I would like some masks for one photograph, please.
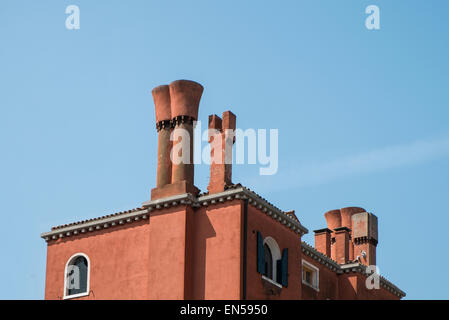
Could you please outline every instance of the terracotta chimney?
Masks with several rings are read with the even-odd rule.
[[[337,228],[341,227],[341,214],[339,209],[334,209],[336,210],[332,210],[325,213],[325,218],[327,222],[327,226],[329,230],[334,230]],[[336,261],[337,260],[336,247],[336,239],[335,237],[331,237],[331,258]]]
[[[376,249],[378,241],[378,219],[374,214],[366,212],[353,214],[352,218],[353,232],[354,254],[355,258],[359,257],[360,262],[366,265],[376,265]]]
[[[357,214],[365,211],[365,209],[358,207],[348,207],[340,209],[332,210],[325,213],[325,217],[327,221],[328,228],[334,231],[334,236],[331,240],[331,258],[341,264],[354,260],[357,256],[354,250],[353,233],[353,222],[352,217]]]
[[[328,228],[332,230],[341,226],[341,214],[339,209],[334,209],[336,210],[331,210],[325,213],[325,220],[326,218]]]
[[[209,142],[211,145],[211,154],[210,177],[209,186],[207,187],[210,194],[218,193],[224,191],[226,187],[232,184],[232,147],[235,139],[234,135],[236,127],[236,117],[231,111],[225,111],[222,119],[216,115],[209,115]]]
[[[358,207],[348,207],[340,209],[341,215],[342,226],[347,228],[353,230],[352,220],[352,216],[357,213],[365,212],[366,210],[362,208]],[[349,251],[349,260],[353,260],[355,259],[354,254],[354,246],[353,241],[352,230],[349,237],[349,243],[348,247]]]
[[[324,254],[329,257],[331,257],[331,235],[332,231],[327,228],[323,228],[325,229],[314,230],[315,236],[315,248],[320,252]]]
[[[346,264],[349,260],[349,254],[350,234],[351,230],[349,228],[345,227],[340,227],[335,229],[334,228],[335,236],[335,241],[333,245],[334,247],[334,253],[335,257],[332,258],[338,263],[341,264]]]
[[[155,106],[156,116],[156,128],[158,132],[158,146],[157,169],[157,180],[156,187],[159,188],[171,183],[171,172],[172,168],[170,158],[170,152],[172,144],[170,140],[171,128],[171,110],[169,86],[167,85],[162,85],[153,89],[152,93]]]
[[[173,118],[172,121],[174,128],[174,135],[181,129],[185,130],[188,134],[190,138],[188,142],[184,139],[173,141],[173,149],[180,143],[184,144],[182,150],[188,150],[190,151],[188,163],[182,162],[178,164],[172,163],[172,183],[184,181],[188,184],[193,186],[194,182],[193,146],[193,122],[197,120],[199,104],[203,90],[203,87],[199,84],[195,82],[186,80],[180,80],[172,82],[169,86],[171,101],[171,113]]]
[[[159,133],[158,144],[158,150],[157,183],[156,188],[151,190],[151,199],[153,200],[179,194],[188,193],[196,194],[200,191],[194,186],[193,139],[193,123],[198,119],[198,114],[199,104],[203,90],[202,86],[194,81],[184,80],[177,80],[168,85],[156,87],[153,91],[153,97],[155,102],[157,127]]]

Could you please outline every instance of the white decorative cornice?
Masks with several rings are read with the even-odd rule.
[[[294,219],[252,191],[242,186],[232,189],[230,189],[219,193],[200,196],[197,200],[197,205],[202,206],[208,206],[236,199],[241,200],[248,200],[248,204],[249,204],[258,209],[274,220],[282,224],[296,233],[302,235],[308,233],[308,229],[303,226],[300,222]]]
[[[193,195],[189,193],[184,193],[186,194],[182,194],[168,197],[155,200],[148,201],[143,203],[142,206],[148,210],[150,212],[154,210],[164,209],[165,208],[174,207],[180,205],[191,205],[195,203],[197,199]]]
[[[352,263],[341,265],[340,264],[341,271],[338,273],[348,273],[355,272],[360,273],[366,276],[368,276],[372,274],[372,273],[367,272],[367,266],[357,262],[353,263]],[[405,297],[406,293],[401,290],[396,286],[384,277],[380,275],[379,276],[380,282],[380,286],[395,295],[401,298]]]
[[[338,272],[340,269],[340,265],[329,257],[320,252],[313,247],[309,245],[306,242],[302,242],[302,252],[306,255],[310,257],[334,272]]]
[[[125,213],[116,215],[113,215],[98,219],[89,220],[85,222],[68,225],[66,226],[53,228],[53,230],[41,234],[41,238],[45,239],[46,241],[55,240],[61,238],[73,236],[87,233],[121,225],[141,220],[145,220],[149,218],[148,211],[147,209],[140,209],[142,210],[133,211],[129,213]]]

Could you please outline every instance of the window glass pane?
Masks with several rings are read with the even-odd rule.
[[[306,271],[305,276],[306,274],[306,279],[305,279],[307,283],[312,284],[311,281],[311,273],[308,271]]]
[[[88,265],[87,260],[84,256],[79,256],[74,259],[70,264],[71,268],[67,274],[67,294],[72,295],[87,292],[87,287]]]
[[[266,276],[271,279],[273,279],[273,261],[271,251],[267,244],[264,245],[265,263],[265,276]]]

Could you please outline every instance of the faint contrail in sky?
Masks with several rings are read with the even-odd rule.
[[[411,143],[391,146],[377,149],[367,152],[339,158],[328,162],[299,164],[298,166],[284,170],[280,167],[279,175],[272,177],[277,180],[281,178],[282,182],[279,186],[287,188],[296,187],[301,187],[324,184],[336,180],[350,176],[364,174],[391,169],[398,167],[418,164],[438,158],[449,156],[449,137],[429,140],[419,140]]]

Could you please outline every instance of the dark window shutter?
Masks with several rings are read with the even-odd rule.
[[[264,251],[264,247],[263,240],[262,236],[260,232],[257,232],[257,271],[262,274],[265,274],[265,266]]]
[[[276,282],[280,284],[282,283],[282,259],[276,261]]]
[[[285,287],[289,286],[288,285],[288,250],[286,247],[283,251],[282,255],[281,264],[282,273],[281,274],[281,284]]]

